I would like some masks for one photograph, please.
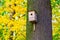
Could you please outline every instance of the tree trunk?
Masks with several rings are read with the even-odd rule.
[[[28,3],[29,7],[28,5],[29,9],[27,10],[35,10],[37,13],[37,20],[35,32],[32,34],[30,34],[34,36],[32,38],[31,36],[32,40],[52,40],[52,21],[51,23],[52,18],[52,14],[51,10],[52,12],[51,7],[50,0],[28,0]]]

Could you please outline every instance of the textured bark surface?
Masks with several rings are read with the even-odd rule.
[[[28,0],[28,4],[30,9],[28,10],[35,10],[37,13],[37,18],[38,20],[36,24],[36,29],[34,33],[30,35],[33,35],[32,40],[52,40],[52,22],[51,24],[52,16],[51,9],[50,0]]]

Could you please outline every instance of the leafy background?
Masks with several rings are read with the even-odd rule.
[[[52,32],[53,40],[60,40],[60,0],[51,0],[52,12]]]
[[[27,0],[0,0],[0,40],[26,40],[26,18],[27,14],[26,16],[27,12]]]

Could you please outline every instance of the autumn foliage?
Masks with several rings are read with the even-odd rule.
[[[53,40],[60,40],[60,0],[51,0],[52,12],[52,30]]]
[[[0,40],[12,40],[10,39],[15,40],[26,40],[26,20],[27,6],[27,0],[0,0]]]

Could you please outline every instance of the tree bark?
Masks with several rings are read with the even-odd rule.
[[[31,36],[32,40],[52,40],[52,21],[51,23],[52,17],[52,12],[51,7],[50,0],[28,0],[28,6],[29,4],[28,8],[30,8],[27,10],[35,10],[37,13],[37,20],[35,32],[32,34],[33,36],[32,38]]]

